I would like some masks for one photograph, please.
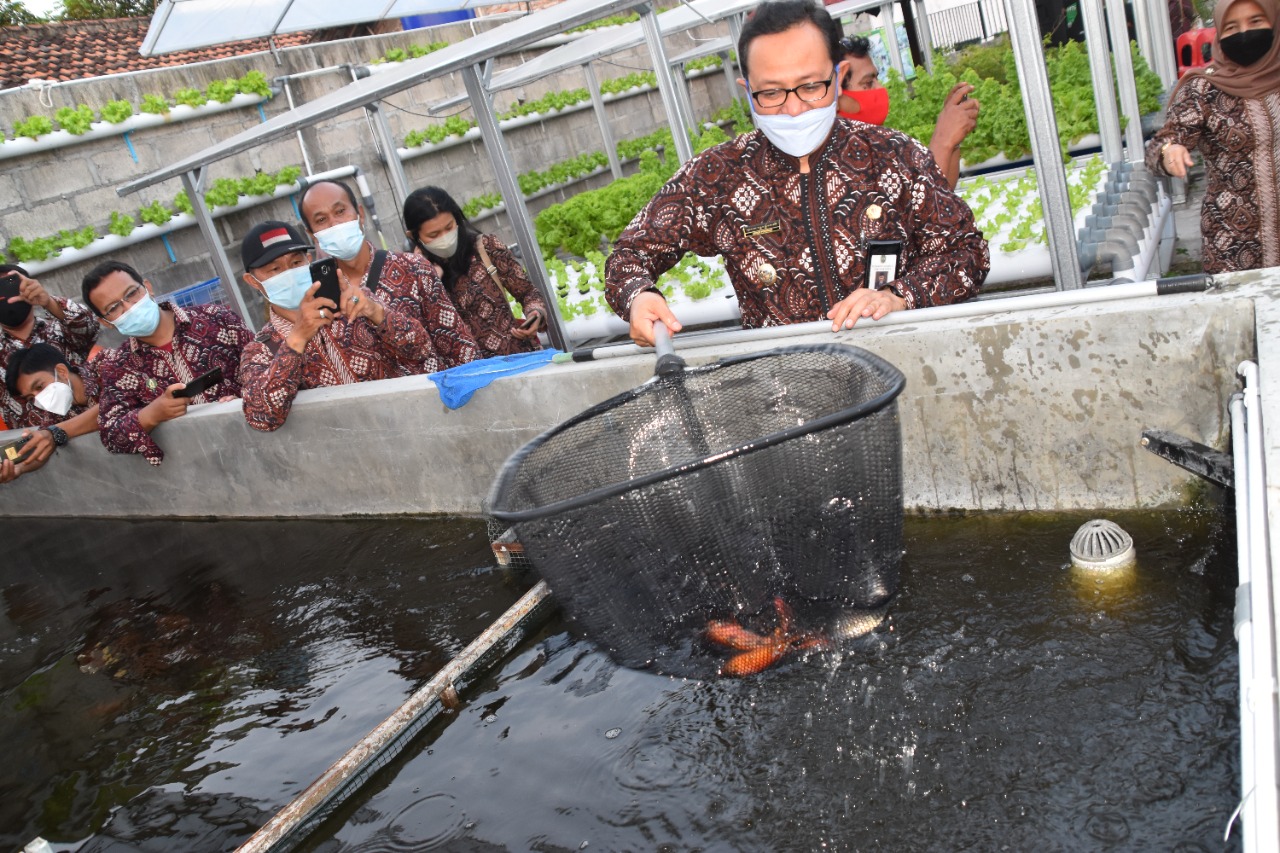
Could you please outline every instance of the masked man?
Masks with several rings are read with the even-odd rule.
[[[844,58],[844,70],[838,102],[838,114],[842,117],[876,125],[884,125],[890,108],[888,90],[880,83],[878,70],[870,55],[870,44],[867,39],[857,36],[843,38],[840,43]],[[960,82],[953,87],[946,98],[930,140],[929,148],[952,188],[958,183],[960,164],[960,144],[975,127],[980,106],[978,101],[969,97],[974,87],[966,82]]]
[[[105,351],[99,361],[99,426],[102,442],[110,452],[142,454],[152,466],[161,464],[165,455],[151,433],[161,424],[184,415],[190,405],[234,399],[240,395],[239,368],[241,351],[254,337],[236,313],[219,305],[201,305],[183,308],[166,301],[154,301],[152,286],[131,265],[109,260],[93,268],[82,281],[82,296],[99,318],[128,339],[118,348]],[[177,393],[189,383],[215,369],[221,369],[221,380],[191,397]]]
[[[5,373],[5,388],[10,395],[24,404],[26,413],[16,426],[46,433],[55,446],[62,447],[75,437],[98,432],[98,384],[96,368],[92,361],[73,367],[63,352],[51,344],[38,343],[10,355]],[[24,462],[14,466],[13,478],[40,466],[29,466]]]
[[[976,294],[990,267],[987,246],[967,205],[951,190],[927,149],[900,132],[836,119],[837,87],[842,67],[839,28],[826,11],[805,0],[781,0],[762,4],[744,27],[737,49],[757,130],[705,151],[685,164],[621,233],[606,264],[606,298],[615,311],[630,322],[630,335],[637,343],[651,344],[654,322],[662,322],[674,333],[682,327],[653,283],[689,250],[703,256],[721,255],[736,293],[745,328],[830,319],[833,330],[852,328],[859,318],[880,319],[891,311],[958,302]],[[876,273],[884,271],[885,286],[875,288]]]
[[[68,299],[52,296],[19,265],[0,264],[0,370],[4,370],[12,354],[38,343],[48,343],[62,352],[72,367],[86,363],[100,330],[98,320],[90,310]],[[0,417],[13,428],[28,426],[29,403],[10,394],[7,388],[0,384]],[[51,456],[56,446],[51,435],[46,431],[32,433],[25,451],[25,470],[34,470]],[[0,484],[21,472],[11,464],[0,467]]]
[[[321,253],[336,260],[342,289],[364,287],[387,304],[413,312],[429,336],[432,352],[425,363],[412,372],[428,373],[453,367],[481,356],[473,333],[429,262],[420,256],[398,252],[375,251],[365,236],[363,228],[365,212],[350,187],[337,181],[323,180],[312,184],[302,195],[300,210],[305,225]]]

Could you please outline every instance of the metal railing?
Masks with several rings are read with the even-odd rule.
[[[1002,3],[997,0],[976,0],[965,5],[939,11],[928,15],[932,44],[935,49],[950,50],[957,46],[982,41],[1009,30]]]

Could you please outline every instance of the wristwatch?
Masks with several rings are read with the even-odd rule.
[[[41,429],[48,431],[57,447],[64,447],[69,441],[69,437],[65,431],[59,426],[54,425],[52,426],[41,427]]]

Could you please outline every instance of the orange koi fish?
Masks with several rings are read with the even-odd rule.
[[[793,630],[794,616],[790,607],[779,597],[775,597],[774,602],[779,624],[770,635],[766,636],[750,631],[733,620],[712,620],[707,627],[707,638],[713,642],[736,649],[742,652],[729,659],[721,668],[721,674],[736,677],[755,674],[762,671],[780,660],[790,652],[826,647],[830,642],[820,634]]]

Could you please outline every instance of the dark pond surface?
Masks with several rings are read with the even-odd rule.
[[[867,638],[739,680],[685,681],[620,669],[555,618],[463,697],[463,708],[433,726],[310,839],[306,849],[322,851],[493,850],[1217,850],[1238,796],[1237,664],[1231,631],[1234,588],[1233,532],[1213,513],[1112,514],[1135,537],[1141,558],[1135,571],[1102,583],[1068,568],[1067,543],[1084,516],[995,516],[908,520],[902,586],[888,623]],[[527,584],[493,568],[482,521],[438,520],[344,522],[0,522],[6,544],[0,609],[0,850],[16,849],[39,833],[61,850],[227,850],[241,842],[512,603]]]

